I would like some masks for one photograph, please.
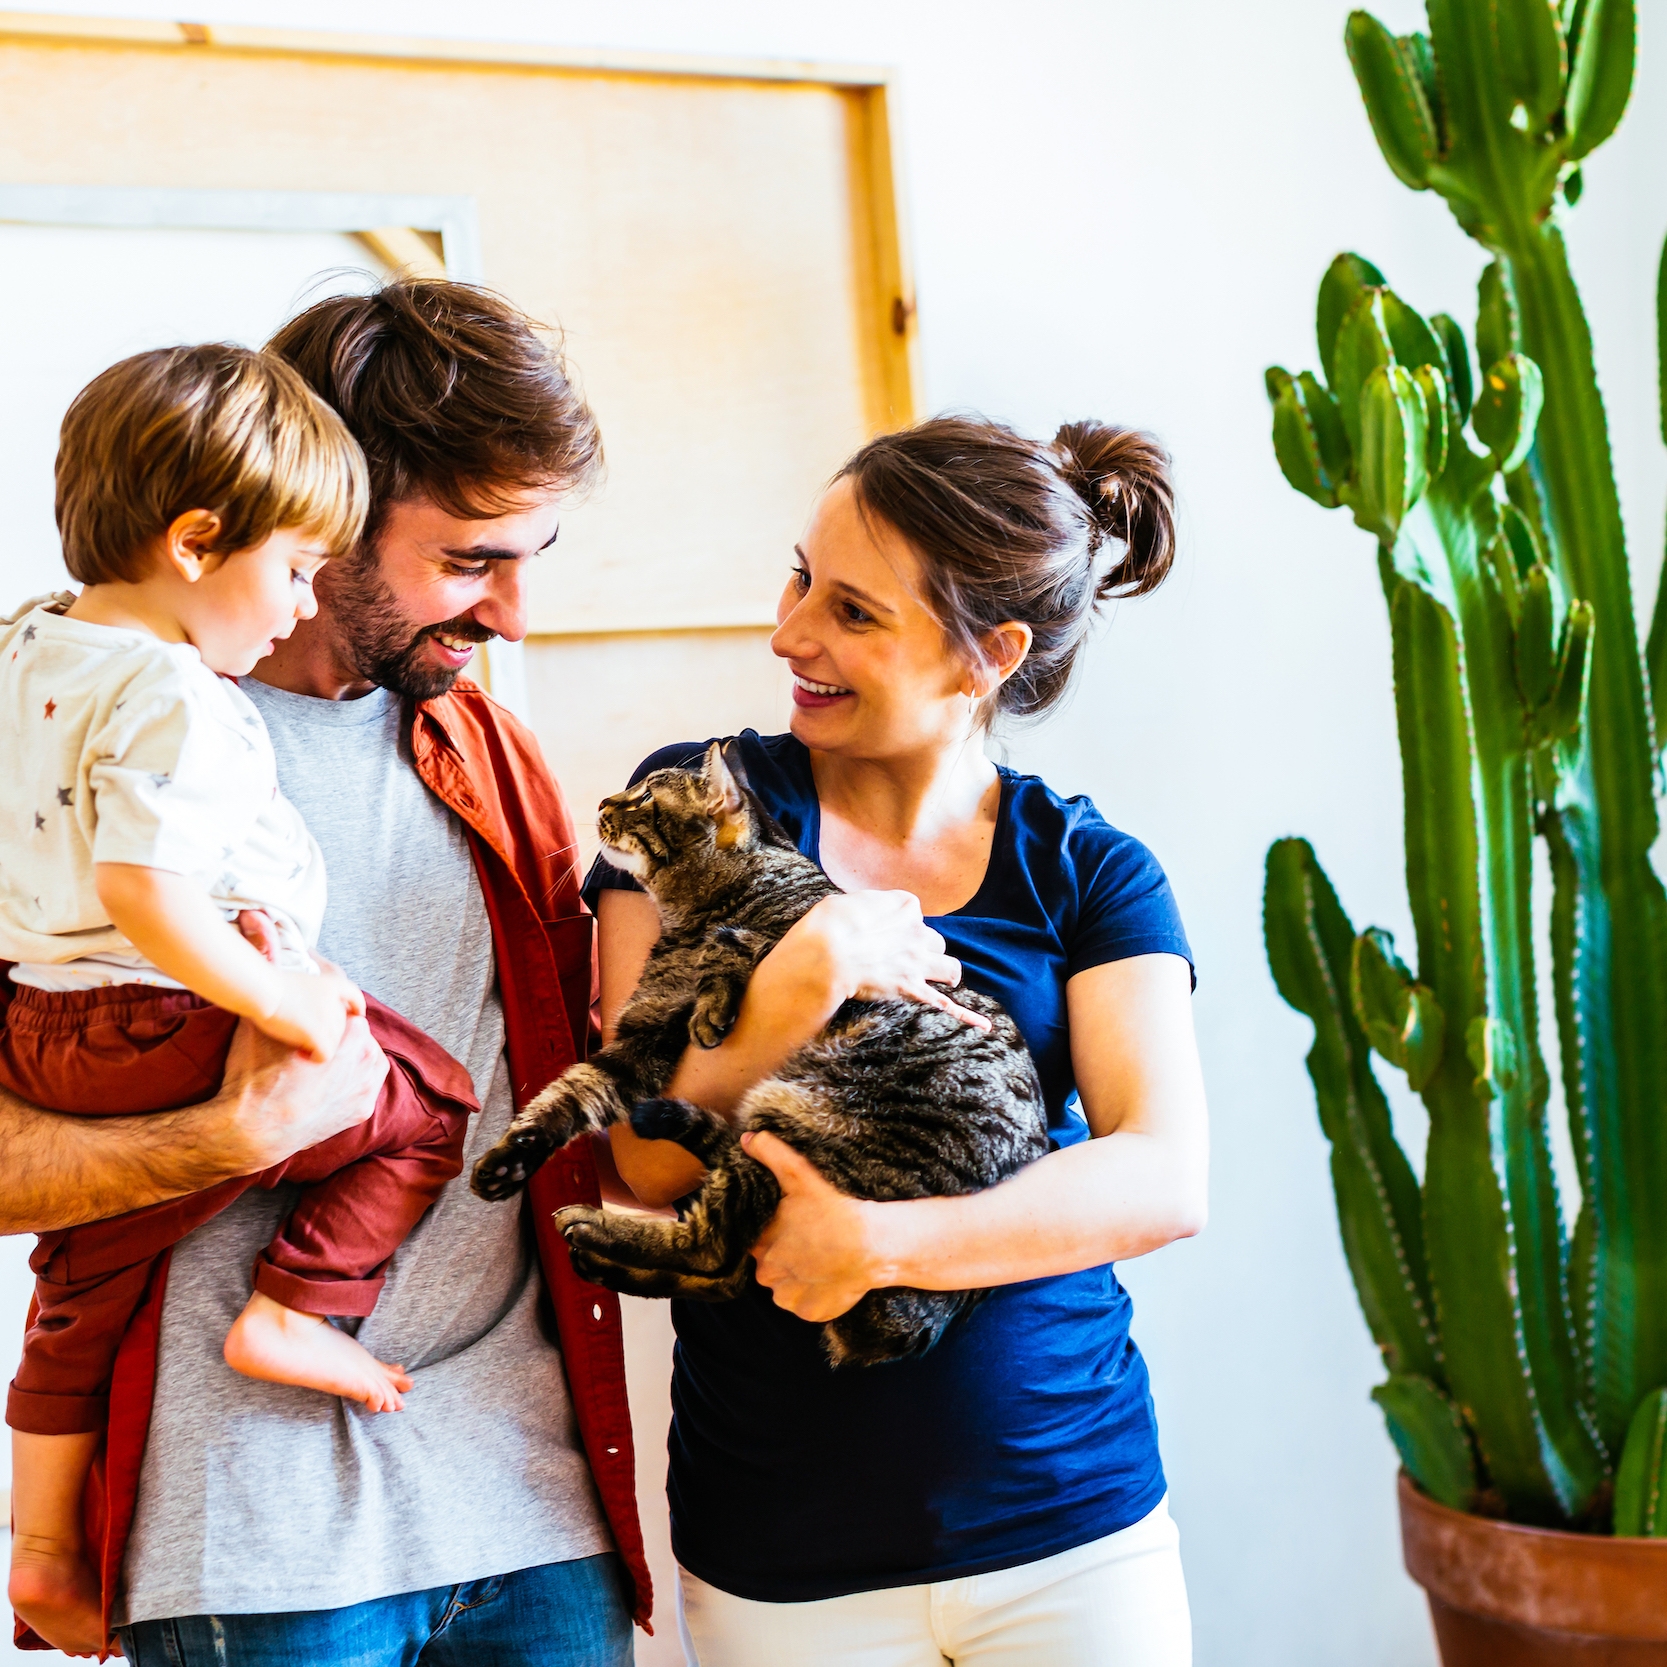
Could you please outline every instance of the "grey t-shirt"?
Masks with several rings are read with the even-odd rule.
[[[253,1190],[175,1248],[162,1320],[154,1408],[125,1568],[124,1622],[217,1612],[253,1613],[331,1608],[593,1554],[613,1547],[576,1430],[560,1353],[540,1327],[537,1271],[517,1206],[484,1204],[467,1190],[468,1168],[500,1135],[513,1113],[489,919],[461,823],[423,786],[409,758],[398,699],[383,690],[343,703],[293,695],[243,680],[273,739],[282,791],[299,809],[325,853],[330,891],[319,951],[429,1034],[467,1067],[484,1110],[471,1121],[463,1170],[394,1256],[378,1305],[356,1334],[379,1359],[403,1364],[415,1382],[402,1413],[375,1414],[318,1392],[248,1380],[223,1363],[223,1336],[249,1295],[251,1263],[292,1205],[297,1189]]]

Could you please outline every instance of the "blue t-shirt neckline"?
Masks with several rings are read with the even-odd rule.
[[[975,891],[958,907],[939,915],[923,916],[929,922],[973,915],[993,883],[999,883],[998,868],[1004,861],[1010,845],[1009,830],[1013,784],[1017,774],[1005,765],[994,762],[1001,788],[996,821],[986,866]],[[782,738],[794,742],[799,751],[799,763],[807,790],[808,820],[801,848],[819,867],[823,866],[821,855],[822,807],[807,749],[793,736]]]

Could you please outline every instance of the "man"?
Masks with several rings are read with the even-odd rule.
[[[572,823],[528,733],[460,677],[479,643],[525,635],[527,563],[555,542],[561,501],[594,473],[600,450],[593,418],[530,323],[500,298],[465,286],[423,281],[319,303],[286,326],[272,343],[341,414],[367,454],[372,515],[361,548],[320,573],[317,614],[243,682],[273,737],[282,787],[324,848],[331,892],[319,951],[437,1040],[468,1068],[483,1109],[471,1126],[463,1171],[397,1253],[360,1341],[414,1378],[404,1413],[377,1416],[329,1397],[243,1378],[224,1366],[219,1340],[246,1295],[249,1265],[290,1203],[283,1193],[248,1195],[177,1247],[165,1283],[129,1331],[113,1388],[105,1477],[106,1597],[126,1653],[143,1667],[331,1662],[613,1667],[631,1660],[630,1618],[646,1619],[651,1600],[638,1527],[617,1302],[573,1276],[549,1216],[560,1204],[599,1196],[591,1151],[564,1153],[522,1215],[473,1198],[465,1177],[521,1104],[583,1052],[589,1040],[593,923],[580,904]],[[259,1038],[244,1041],[217,1101],[160,1119],[79,1121],[75,1127],[15,1102],[0,1104],[9,1227],[39,1229],[172,1196],[273,1159],[363,1117],[381,1070],[373,1045],[356,1033],[327,1068],[287,1059]]]

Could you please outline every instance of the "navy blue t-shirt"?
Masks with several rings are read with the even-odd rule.
[[[836,1372],[824,1360],[819,1327],[786,1313],[757,1282],[730,1303],[677,1302],[669,1487],[674,1553],[686,1569],[719,1589],[754,1600],[792,1602],[978,1574],[1060,1553],[1135,1523],[1165,1494],[1146,1367],[1129,1334],[1131,1302],[1109,1266],[997,1288],[921,1359]],[[1002,797],[989,866],[975,897],[951,915],[930,918],[971,985],[1000,1001],[1018,1024],[1039,1070],[1053,1143],[1064,1147],[1090,1138],[1071,1072],[1065,985],[1078,971],[1148,952],[1192,956],[1170,888],[1152,853],[1105,822],[1086,797],[1062,799],[1037,778],[1001,769]],[[736,739],[749,785],[806,856],[819,857],[820,813],[808,752],[791,734],[763,738],[748,730]],[[593,909],[601,889],[636,889],[633,879],[599,859],[585,887]],[[660,749],[635,772],[700,763],[705,744]]]

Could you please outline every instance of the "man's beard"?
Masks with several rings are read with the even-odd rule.
[[[424,647],[430,638],[443,635],[486,644],[496,635],[471,619],[461,617],[429,626],[415,627],[403,612],[394,593],[383,577],[375,548],[363,548],[331,564],[329,603],[335,635],[349,662],[361,676],[414,702],[428,701],[448,692],[465,668],[453,669],[424,662]]]

